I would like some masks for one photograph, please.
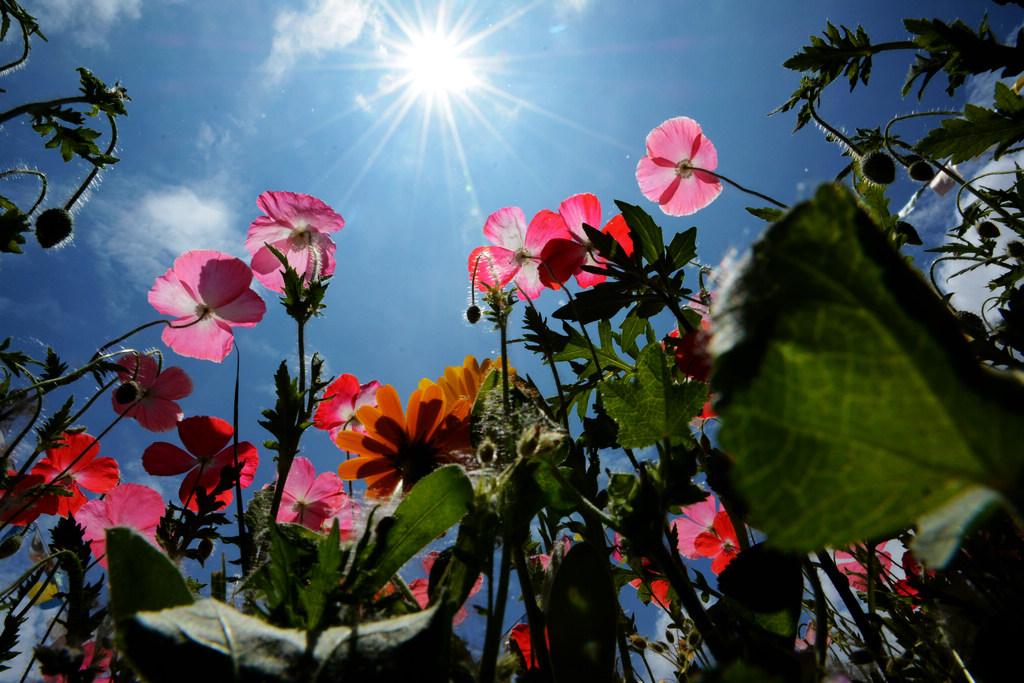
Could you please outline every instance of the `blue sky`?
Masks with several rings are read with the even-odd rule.
[[[317,0],[191,3],[178,0],[41,0],[29,3],[50,43],[35,41],[29,64],[2,79],[2,102],[14,104],[65,95],[78,89],[75,67],[85,66],[110,85],[119,80],[132,98],[118,132],[117,163],[77,209],[75,240],[59,250],[45,252],[31,242],[22,254],[0,258],[0,319],[17,346],[41,356],[47,342],[71,364],[85,362],[103,342],[158,316],[147,302],[147,291],[184,250],[211,247],[248,260],[244,239],[261,191],[285,190],[316,195],[346,218],[346,227],[336,235],[338,266],[327,297],[327,316],[310,324],[307,348],[327,358],[327,372],[394,384],[404,398],[422,377],[435,378],[466,355],[495,356],[498,335],[462,319],[469,296],[467,256],[482,243],[486,215],[505,206],[521,206],[528,217],[582,191],[598,195],[607,221],[617,199],[645,206],[669,235],[697,224],[701,259],[714,266],[732,249],[743,249],[764,227],[742,208],[764,204],[727,186],[715,203],[690,218],[669,218],[639,193],[634,174],[648,132],[669,117],[695,118],[718,150],[718,172],[788,204],[807,197],[846,163],[812,126],[791,136],[795,120],[789,113],[765,117],[796,89],[800,76],[781,65],[826,24],[863,25],[875,42],[903,39],[902,16],[961,17],[973,27],[987,10],[1000,37],[1019,23],[1019,12],[979,0],[901,2],[644,0],[640,3],[587,0],[404,2]],[[272,293],[255,286],[270,308],[261,325],[235,334],[242,356],[242,439],[259,444],[268,436],[256,423],[260,410],[273,405],[272,372],[283,358],[295,359],[295,333]],[[877,57],[869,96],[848,97],[841,83],[827,93],[820,112],[840,129],[884,124],[892,114],[949,103],[938,76],[924,105],[898,97],[909,54]],[[414,33],[436,25],[439,8],[443,26],[466,44],[460,56],[477,84],[448,95],[450,118],[436,96],[429,108],[402,58]],[[166,363],[183,366],[196,381],[196,393],[182,402],[186,415],[208,414],[230,419],[234,358],[218,364],[179,357],[162,346],[156,327],[133,338],[137,349],[163,348]],[[0,127],[3,157],[49,173],[51,188],[45,207],[63,203],[85,171],[45,151],[24,117]],[[159,486],[171,498],[178,482],[148,480],[138,464],[143,449],[157,438],[130,422],[104,439],[103,454],[116,456],[130,479]],[[321,470],[336,468],[340,454],[323,433],[309,433],[303,453]],[[952,210],[921,205],[923,235],[939,236]],[[104,396],[84,419],[94,434],[114,417]],[[539,362],[515,348],[512,362],[535,377],[544,374]],[[564,295],[547,291],[537,303],[547,313],[561,304]],[[260,484],[274,476],[269,451],[261,450]],[[905,182],[892,190],[894,210],[916,189]],[[6,181],[0,191],[13,198],[35,186]],[[9,42],[0,48],[5,58],[16,50]]]

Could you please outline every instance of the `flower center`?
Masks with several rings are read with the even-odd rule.
[[[690,178],[693,173],[694,166],[689,158],[686,158],[677,163],[675,170],[676,175],[686,179]]]
[[[530,261],[530,255],[523,247],[516,252],[515,257],[516,266],[520,266],[526,262]]]
[[[201,303],[196,306],[195,310],[195,314],[197,317],[197,321],[202,320],[211,315],[213,311],[209,306],[204,303]]]

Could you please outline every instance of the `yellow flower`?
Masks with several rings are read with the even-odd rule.
[[[467,400],[471,404],[475,401],[481,385],[486,376],[493,370],[501,368],[501,358],[493,360],[487,359],[480,365],[472,355],[467,355],[461,367],[451,366],[445,368],[444,376],[439,378],[435,382],[425,378],[419,382],[419,388],[423,389],[431,385],[437,385],[443,390],[446,401],[452,403],[460,399]],[[509,367],[509,374],[515,376],[515,368]]]

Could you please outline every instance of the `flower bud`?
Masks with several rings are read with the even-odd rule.
[[[981,317],[970,311],[960,310],[956,312],[956,316],[964,330],[974,338],[987,336],[987,332],[985,324]]]
[[[892,158],[883,152],[879,151],[875,151],[868,154],[861,159],[861,170],[864,175],[869,181],[877,184],[886,185],[890,184],[895,181],[895,164]]]
[[[214,541],[207,537],[201,539],[197,547],[198,555],[198,561],[201,563],[208,559],[214,548]]]
[[[472,324],[477,323],[480,319],[481,315],[481,311],[479,307],[474,304],[469,307],[466,311],[466,319]]]
[[[1007,243],[1007,251],[1010,256],[1018,260],[1024,260],[1024,242],[1017,240]]]
[[[62,208],[51,208],[40,213],[36,220],[35,233],[39,244],[44,248],[50,248],[59,244],[71,235],[73,228],[73,220],[68,211]]]
[[[898,221],[894,228],[896,234],[905,238],[905,243],[914,246],[921,246],[923,243],[916,230],[911,224],[904,221]]]
[[[132,403],[137,399],[139,393],[137,384],[134,382],[127,382],[120,385],[114,392],[114,399],[118,404],[125,405]]]
[[[978,234],[983,238],[988,238],[992,239],[996,238],[1000,235],[1000,231],[998,227],[994,222],[986,220],[976,226]]]
[[[0,559],[5,559],[17,553],[23,542],[23,536],[20,532],[15,534],[5,539],[0,544]]]
[[[489,439],[485,439],[479,446],[476,451],[476,456],[479,463],[483,466],[488,466],[493,463],[496,457],[497,451],[496,447],[493,441]]]
[[[920,182],[929,182],[934,178],[936,173],[934,168],[927,162],[922,159],[912,162],[908,168],[908,174],[911,179]]]

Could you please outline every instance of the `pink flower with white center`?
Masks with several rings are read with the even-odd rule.
[[[573,238],[585,249],[585,257],[580,269],[573,274],[581,288],[590,287],[605,281],[607,276],[583,271],[582,266],[600,267],[604,261],[594,253],[593,246],[583,228],[584,223],[596,229],[601,225],[601,206],[596,196],[589,193],[582,193],[568,198],[559,205],[559,213]],[[628,228],[621,214],[617,214],[600,230],[614,237],[620,244],[628,255],[632,253],[632,243],[628,236]]]
[[[419,578],[411,581],[409,587],[421,609],[426,609],[430,602],[429,589],[429,579]],[[423,569],[429,577],[435,562],[440,555],[439,551],[429,551],[422,561]],[[468,615],[467,609],[463,605],[457,612],[453,620],[453,624],[460,624]],[[477,578],[467,598],[476,594],[482,587],[483,576],[481,573]]]
[[[314,415],[314,426],[319,429],[329,431],[332,443],[341,431],[350,430],[365,433],[365,429],[356,417],[356,411],[364,405],[376,406],[376,393],[381,385],[377,380],[361,385],[355,376],[347,373],[341,375],[324,390],[323,397]]]
[[[110,490],[103,499],[92,500],[84,504],[76,515],[76,520],[84,529],[83,539],[87,542],[91,542],[91,550],[101,566],[107,567],[105,556],[105,529],[112,527],[129,527],[135,529],[155,546],[159,547],[156,540],[156,530],[165,509],[163,499],[157,491],[145,486],[130,483],[117,486]]]
[[[349,504],[349,499],[344,490],[344,483],[335,472],[326,472],[316,475],[315,468],[307,458],[295,457],[287,476],[276,521],[301,524],[314,531],[319,531],[326,521],[338,515]],[[339,517],[339,530],[344,531],[345,520]],[[347,528],[351,531],[351,523]]]
[[[334,271],[336,246],[328,233],[340,230],[345,224],[344,219],[325,203],[310,195],[279,191],[268,191],[259,196],[257,204],[266,215],[256,218],[251,224],[246,241],[246,247],[252,256],[252,270],[257,280],[272,291],[283,293],[283,264],[267,247],[267,243],[283,254],[290,266],[303,276],[305,283],[331,275]]]
[[[197,510],[196,487],[201,487],[208,493],[214,490],[219,482],[223,468],[235,464],[235,452],[232,440],[234,429],[230,422],[214,417],[204,416],[192,416],[177,423],[179,438],[188,451],[166,442],[156,442],[147,447],[143,454],[142,461],[145,472],[155,476],[172,476],[187,473],[179,489],[179,496],[182,504],[193,510]],[[259,462],[257,449],[250,442],[239,442],[238,447],[238,462],[242,464],[239,480],[240,487],[244,488],[250,485]],[[233,491],[229,489],[218,494],[216,500],[226,506],[233,498]]]
[[[252,270],[240,259],[213,250],[192,250],[178,257],[164,276],[158,278],[148,297],[149,301],[159,312],[175,318],[172,325],[163,329],[162,340],[180,355],[221,362],[233,347],[232,327],[252,327],[261,320],[266,310],[266,304],[251,288]]]
[[[31,470],[31,474],[43,476],[46,483],[60,485],[73,495],[57,497],[58,507],[56,514],[65,517],[76,513],[88,501],[80,487],[98,494],[104,494],[117,485],[120,477],[118,463],[111,457],[97,457],[99,453],[99,442],[93,437],[84,433],[64,433],[56,442],[62,445],[46,450],[46,457],[37,462]]]
[[[478,247],[469,256],[468,269],[471,277],[475,275],[475,286],[483,292],[492,287],[502,288],[515,279],[520,299],[535,299],[545,287],[557,288],[577,270],[585,254],[581,246],[573,242],[563,219],[552,211],[544,210],[535,215],[527,227],[524,212],[519,207],[506,207],[490,215],[484,226],[484,234],[495,246]]]
[[[677,534],[677,549],[682,556],[691,559],[699,559],[704,556],[696,549],[696,539],[702,533],[713,533],[715,517],[719,509],[718,502],[714,495],[710,495],[705,500],[689,506],[683,509],[684,516],[673,520],[672,525],[675,529]]]
[[[183,416],[183,412],[175,400],[189,396],[193,391],[193,383],[181,367],[173,366],[160,371],[158,362],[153,356],[128,352],[117,361],[125,369],[117,374],[122,383],[113,393],[111,398],[114,411],[127,417],[136,419],[143,428],[155,432],[171,431]]]
[[[720,574],[739,552],[739,545],[737,536],[728,514],[723,510],[716,514],[713,523],[713,532],[705,532],[698,535],[694,543],[696,550],[704,557],[713,558],[711,569],[716,574]]]
[[[649,133],[646,140],[647,154],[638,163],[636,175],[641,191],[648,199],[658,202],[664,213],[675,216],[689,215],[709,205],[723,191],[719,179],[703,171],[713,171],[718,165],[717,153],[711,142],[702,134],[700,124],[687,117],[677,117],[666,121]]]

